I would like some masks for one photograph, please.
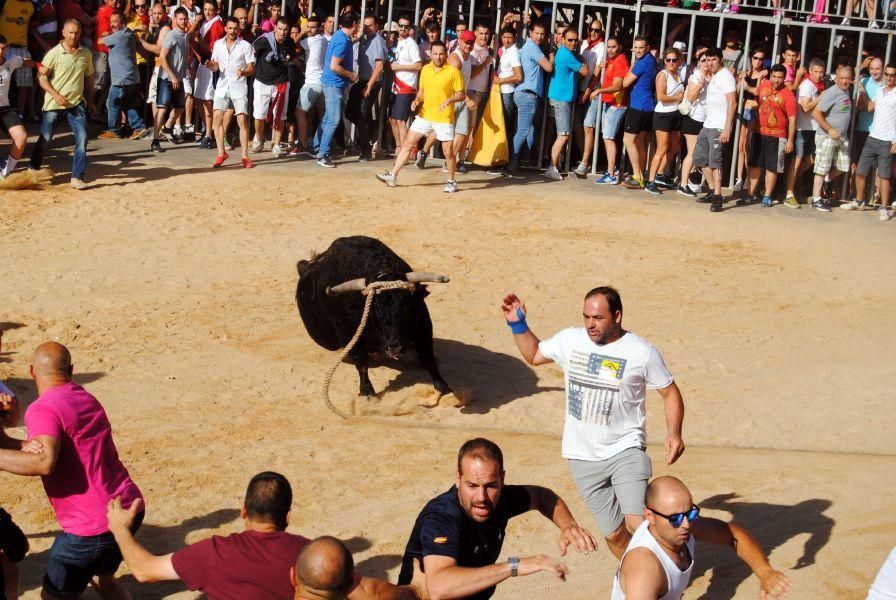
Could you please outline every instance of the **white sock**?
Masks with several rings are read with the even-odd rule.
[[[4,177],[9,175],[15,169],[18,159],[9,156],[2,170],[2,173]]]

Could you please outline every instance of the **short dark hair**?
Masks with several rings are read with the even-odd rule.
[[[227,16],[225,19],[225,26],[229,23],[234,23],[238,28],[239,26],[239,19],[231,15],[232,16]]]
[[[796,53],[794,54],[799,54],[799,49],[792,45],[787,45],[782,49],[782,54],[789,51]]]
[[[771,67],[770,73],[784,73],[786,77],[786,75],[787,71],[785,66],[782,64],[776,64]]]
[[[215,10],[218,10],[219,6],[217,0],[203,0],[203,6],[206,4],[210,4],[214,6]]]
[[[248,516],[272,523],[281,531],[286,529],[287,523],[287,516],[291,509],[292,501],[292,491],[289,482],[283,475],[273,472],[263,472],[254,476],[248,485],[244,505]]]
[[[537,27],[543,29],[546,33],[547,31],[547,26],[539,19],[534,19],[536,20],[532,20],[530,26],[530,30],[534,29]]]
[[[430,46],[430,50],[433,48],[438,47],[442,47],[446,49],[447,52],[447,47],[444,41],[440,39],[436,39],[438,40],[433,41]]]
[[[760,52],[766,57],[768,56],[768,52],[764,46],[759,45],[755,47],[750,51],[750,56],[758,52]]]
[[[311,14],[307,19],[308,24],[309,23],[314,22],[320,24],[322,20],[321,19],[318,15],[314,14]]]
[[[490,31],[491,31],[491,29],[490,25],[486,22],[482,21],[477,21],[474,27],[474,30],[480,28],[484,28]]]
[[[4,35],[0,35],[0,44],[7,44],[7,40]]]
[[[357,24],[359,20],[359,16],[354,13],[346,13],[340,17],[339,22],[340,27],[347,28],[353,27]]]
[[[276,24],[285,24],[289,28],[292,24],[289,18],[285,17],[286,16],[281,16],[276,20]]]
[[[511,25],[507,25],[501,29],[501,33],[502,37],[505,34],[510,34],[516,37],[517,33],[516,29],[512,26]]]
[[[173,15],[176,16],[182,14],[185,16],[189,16],[189,14],[187,10],[184,6],[179,6],[174,10]]]
[[[457,461],[457,469],[458,473],[462,472],[461,464],[463,459],[468,456],[475,459],[492,461],[497,462],[500,472],[504,470],[503,461],[503,454],[499,447],[493,442],[484,438],[474,438],[464,443],[458,452]]]
[[[585,299],[586,300],[596,295],[603,295],[607,301],[609,309],[613,313],[624,310],[619,292],[614,288],[610,286],[599,286],[591,290],[586,294]]]
[[[885,69],[896,69],[896,63],[894,63],[890,62],[892,63],[887,63],[884,68]]]
[[[441,31],[440,25],[437,21],[433,19],[429,19],[424,25],[424,31]]]
[[[715,47],[707,47],[706,51],[704,52],[703,56],[707,58],[713,57],[721,59],[722,57],[722,52],[719,48]]]
[[[633,38],[635,42],[639,41],[643,41],[648,47],[651,46],[650,40],[647,36],[643,34],[638,35]]]

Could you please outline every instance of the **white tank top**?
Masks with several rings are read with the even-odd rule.
[[[461,63],[461,71],[463,76],[465,91],[469,83],[471,74],[472,62],[470,59],[464,60],[464,56],[460,49],[456,49],[454,52],[458,57]]]
[[[680,600],[689,583],[694,563],[694,555],[695,541],[692,535],[686,545],[692,560],[685,571],[681,571],[648,530],[649,522],[645,520],[635,531],[623,557],[623,561],[629,552],[638,547],[644,547],[651,551],[657,558],[666,574],[668,592],[658,600]],[[611,600],[625,600],[625,595],[621,589],[619,582],[619,575],[622,564],[620,560],[620,566],[617,570],[614,580]]]
[[[668,71],[664,71],[666,76],[666,96],[673,96],[683,91],[684,87],[681,81],[676,81],[673,74]],[[668,102],[658,101],[655,107],[655,112],[668,113],[678,110],[680,102]]]

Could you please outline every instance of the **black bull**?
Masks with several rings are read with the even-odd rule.
[[[346,346],[355,333],[361,318],[366,297],[357,291],[360,284],[345,286],[339,284],[361,279],[367,282],[414,279],[415,274],[409,265],[379,240],[362,236],[337,238],[325,252],[297,263],[299,276],[296,299],[300,315],[309,334],[316,343],[331,351]],[[403,289],[385,290],[374,297],[365,331],[349,354],[359,374],[361,396],[374,396],[375,392],[368,376],[370,355],[379,354],[394,358],[411,349],[415,351],[422,366],[430,375],[435,389],[441,394],[451,393],[451,389],[439,373],[434,356],[432,338],[432,323],[424,299],[429,293],[424,285],[417,284],[413,291]],[[352,287],[349,291],[334,294],[331,287]]]

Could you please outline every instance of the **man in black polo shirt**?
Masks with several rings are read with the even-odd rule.
[[[536,486],[504,485],[503,456],[498,446],[489,440],[478,438],[466,442],[459,451],[455,486],[428,502],[417,518],[404,554],[398,585],[412,584],[426,589],[430,597],[444,597],[447,592],[451,597],[484,600],[492,596],[497,584],[510,577],[548,571],[563,580],[568,569],[563,563],[543,554],[523,558],[511,557],[506,563],[494,564],[501,552],[508,519],[531,510],[537,510],[561,528],[560,552],[563,556],[570,544],[578,551],[587,553],[596,549],[597,543],[590,533],[576,523],[564,501],[551,490]]]

